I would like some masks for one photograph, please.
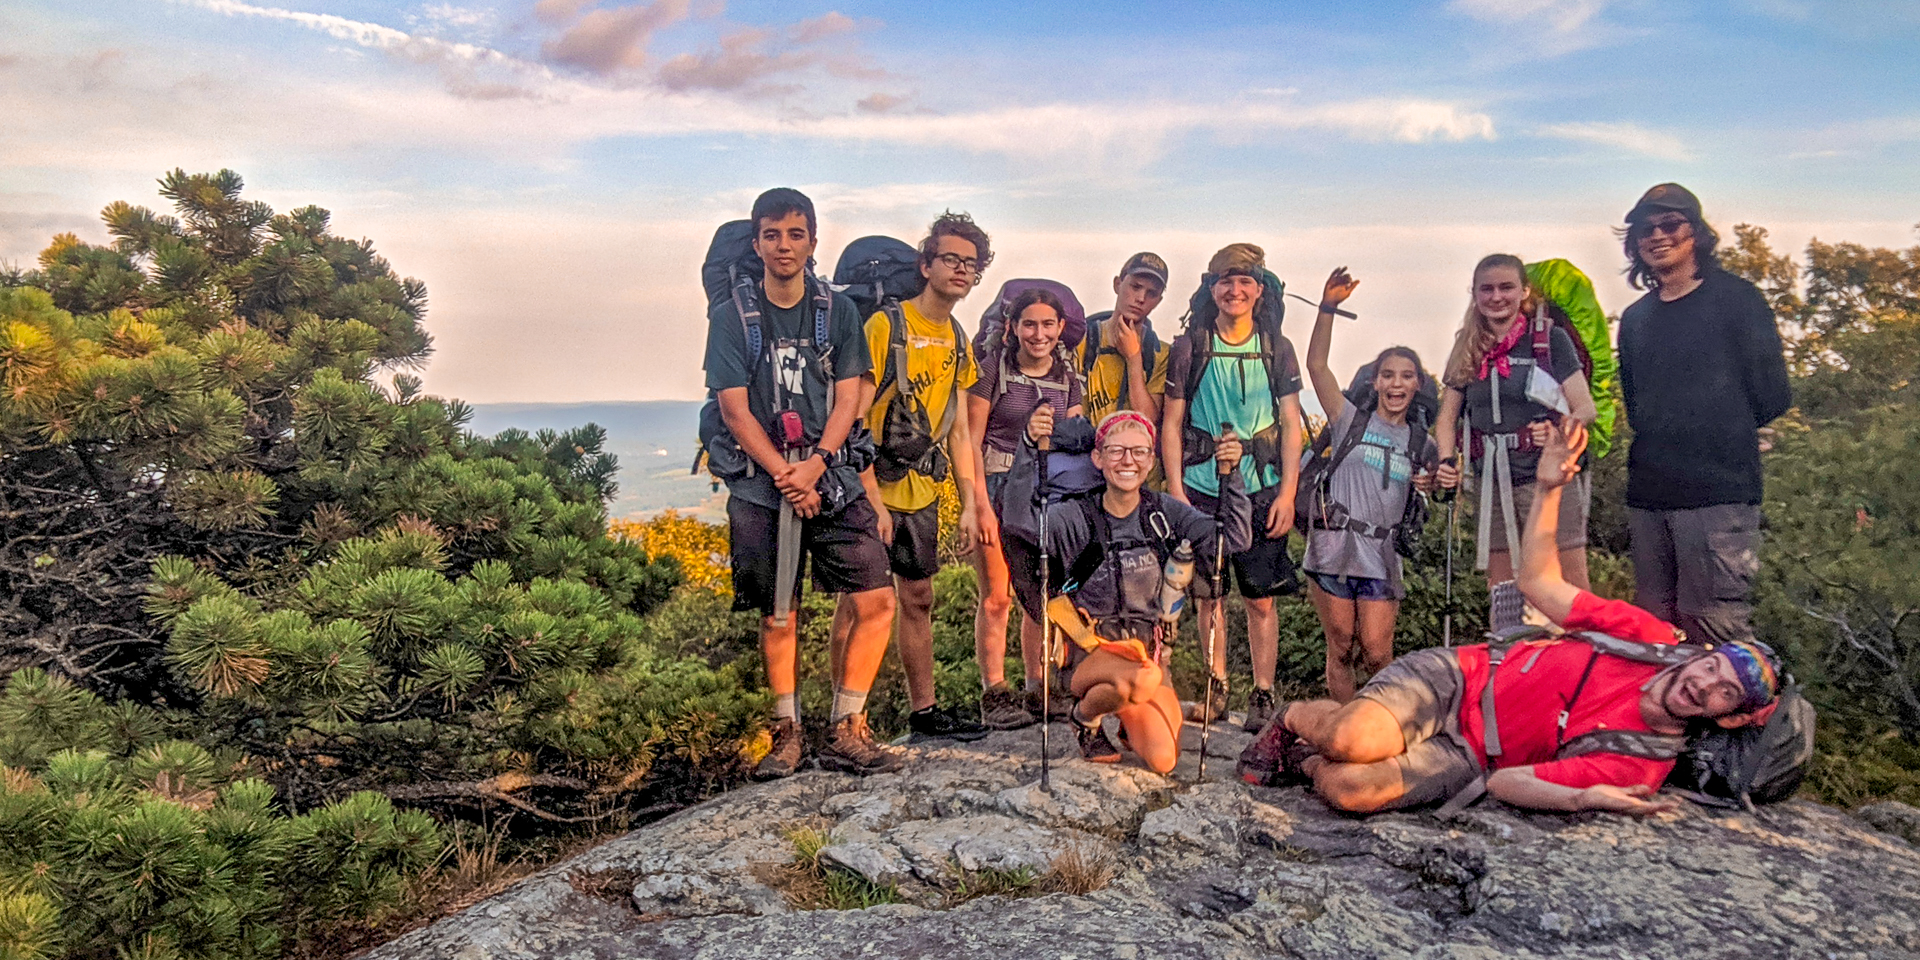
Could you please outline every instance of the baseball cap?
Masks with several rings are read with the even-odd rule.
[[[1150,252],[1141,252],[1133,255],[1126,262],[1120,274],[1123,279],[1138,274],[1147,275],[1158,281],[1164,289],[1169,283],[1169,270],[1164,260],[1157,254]]]
[[[1678,211],[1697,221],[1704,219],[1700,202],[1692,192],[1677,183],[1662,183],[1649,189],[1626,215],[1626,222],[1631,224],[1658,211]]]

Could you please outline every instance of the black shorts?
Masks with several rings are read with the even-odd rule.
[[[810,556],[814,590],[825,593],[855,593],[892,586],[887,549],[878,536],[877,519],[866,497],[857,497],[838,513],[801,521],[802,560]],[[770,615],[774,607],[779,510],[753,504],[735,496],[727,500],[735,610],[757,610]],[[794,587],[797,607],[798,577]]]
[[[929,579],[939,571],[941,565],[939,555],[939,508],[937,502],[914,512],[889,511],[893,522],[893,537],[889,552],[891,571],[902,579],[912,581]]]
[[[1011,586],[1024,615],[1038,623],[1044,619],[1045,598],[1042,593],[1041,582],[1040,553],[1038,545],[1023,538],[1003,535],[1000,541],[1000,547],[1008,569]],[[1060,583],[1055,582],[1048,585],[1053,592],[1059,592]],[[1061,566],[1054,557],[1052,565],[1056,570]]]
[[[1223,588],[1236,581],[1241,597],[1255,599],[1296,594],[1300,586],[1294,564],[1288,550],[1289,536],[1271,539],[1266,533],[1266,517],[1278,495],[1278,487],[1270,487],[1252,495],[1254,540],[1247,550],[1231,555],[1228,570],[1223,573]],[[1201,557],[1193,583],[1195,597],[1210,596],[1212,556]],[[1197,491],[1189,491],[1191,506],[1212,517],[1217,509],[1217,499]]]

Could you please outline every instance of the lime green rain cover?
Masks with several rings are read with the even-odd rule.
[[[1591,280],[1568,260],[1551,259],[1526,265],[1530,284],[1562,309],[1569,317],[1592,362],[1593,371],[1590,387],[1598,413],[1590,431],[1589,449],[1596,459],[1609,453],[1617,411],[1617,363],[1606,315],[1598,302]]]

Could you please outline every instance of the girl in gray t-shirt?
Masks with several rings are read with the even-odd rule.
[[[1310,593],[1327,639],[1326,680],[1332,699],[1346,703],[1357,691],[1354,657],[1356,642],[1367,673],[1376,673],[1392,660],[1394,626],[1404,586],[1395,535],[1413,490],[1430,488],[1435,447],[1425,435],[1425,425],[1409,422],[1428,377],[1417,354],[1407,347],[1389,347],[1370,366],[1372,376],[1363,397],[1349,398],[1329,367],[1334,310],[1359,284],[1341,267],[1329,277],[1308,350],[1307,371],[1327,418],[1331,452],[1346,451],[1327,479],[1327,496],[1310,510],[1304,568],[1309,575]],[[1303,503],[1312,495],[1302,489]]]

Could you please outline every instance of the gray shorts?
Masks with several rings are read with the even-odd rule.
[[[1388,810],[1444,802],[1472,783],[1482,772],[1469,750],[1458,725],[1464,681],[1455,649],[1429,648],[1397,658],[1372,677],[1356,696],[1381,704],[1399,721],[1406,745],[1405,752],[1398,757],[1405,793],[1387,806]]]
[[[1564,488],[1561,497],[1556,536],[1557,546],[1562,550],[1584,547],[1587,543],[1591,484],[1590,476],[1583,473]],[[1538,483],[1515,484],[1513,491],[1516,524],[1523,536]],[[1503,514],[1496,505],[1488,530],[1488,550],[1492,552],[1512,552],[1507,544],[1506,527]]]

